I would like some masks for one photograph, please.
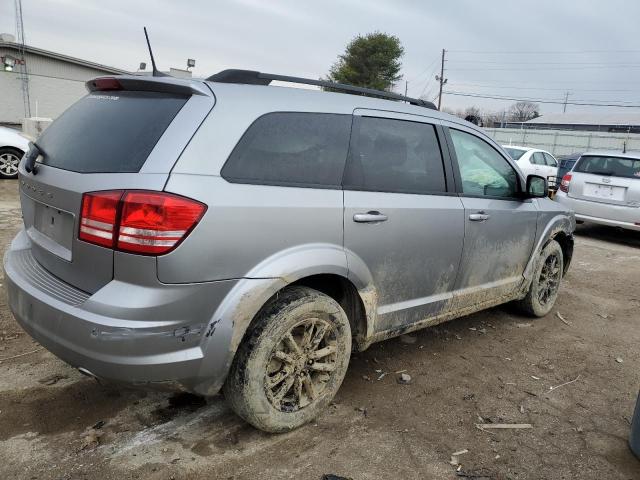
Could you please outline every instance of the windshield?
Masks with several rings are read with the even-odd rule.
[[[62,169],[83,173],[126,172],[138,172],[163,133],[174,118],[187,101],[187,97],[154,92],[124,91],[114,92],[94,92],[84,97],[69,108],[47,128],[37,142],[38,147],[44,155],[43,164]]]
[[[508,153],[511,158],[515,160],[519,160],[526,152],[526,150],[524,150],[513,148],[505,147],[506,152]]]
[[[633,178],[640,178],[640,159],[636,159],[620,157],[600,156],[583,156],[575,167],[573,171],[578,172],[610,176]]]

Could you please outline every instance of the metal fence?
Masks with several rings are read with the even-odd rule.
[[[499,144],[524,146],[543,149],[556,156],[591,150],[618,150],[622,152],[625,144],[627,151],[640,151],[640,134],[621,133],[585,132],[575,131],[557,130],[514,129],[509,128],[485,128],[486,133]]]

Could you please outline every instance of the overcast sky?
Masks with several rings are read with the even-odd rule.
[[[127,0],[23,0],[25,37],[28,44],[88,60],[133,71],[142,60],[149,63],[142,28],[148,26],[159,69],[185,68],[187,58],[196,58],[195,76],[206,76],[226,68],[241,68],[316,78],[324,75],[353,36],[378,30],[398,36],[406,50],[402,60],[404,80],[395,88],[401,92],[407,79],[409,96],[433,98],[438,94],[434,75],[438,72],[441,50],[448,49],[445,75],[448,79],[446,90],[471,94],[562,101],[566,91],[570,91],[569,101],[592,103],[623,103],[640,106],[640,2],[628,0],[537,0],[533,2],[498,0],[485,1],[471,0],[428,1],[408,0],[327,0],[313,2],[302,0],[181,0],[149,0],[142,2]],[[500,110],[513,101],[447,95],[443,96],[443,106],[457,109],[472,105],[491,110]],[[0,32],[15,33],[14,1],[0,1]],[[541,104],[542,113],[562,111],[562,105]],[[604,109],[569,105],[567,111]],[[630,112],[638,109],[616,109]]]

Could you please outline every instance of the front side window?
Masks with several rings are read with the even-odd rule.
[[[352,115],[336,114],[288,112],[277,112],[264,115],[256,120],[249,128],[237,144],[221,171],[222,177],[232,182],[311,187],[340,188],[341,181],[348,150]]]
[[[410,121],[383,118],[359,117],[354,125],[353,140],[344,179],[344,188],[349,189],[386,192],[427,194],[445,192],[446,186],[442,156],[434,125]]]
[[[462,189],[464,194],[473,195],[503,197],[516,197],[518,193],[518,177],[516,172],[506,159],[485,141],[471,134],[454,129],[450,130],[462,182]]]

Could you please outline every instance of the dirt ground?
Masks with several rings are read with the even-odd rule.
[[[534,320],[522,316],[506,305],[417,333],[411,345],[393,338],[355,356],[335,402],[315,423],[284,435],[261,434],[235,417],[220,397],[205,401],[186,395],[153,393],[102,386],[76,372],[39,346],[18,327],[8,310],[4,285],[0,287],[0,479],[214,479],[269,478],[318,479],[330,473],[355,479],[640,479],[640,464],[627,447],[629,425],[640,380],[640,234],[582,225],[577,232],[575,255],[571,269],[564,281],[556,308],[545,318]],[[21,224],[16,181],[1,181],[0,186],[0,249],[2,253]],[[532,423],[532,429],[481,431],[476,423]],[[414,379],[410,385],[398,385],[396,372],[404,370]],[[460,471],[448,463],[453,452],[465,449],[469,452],[459,456]]]

